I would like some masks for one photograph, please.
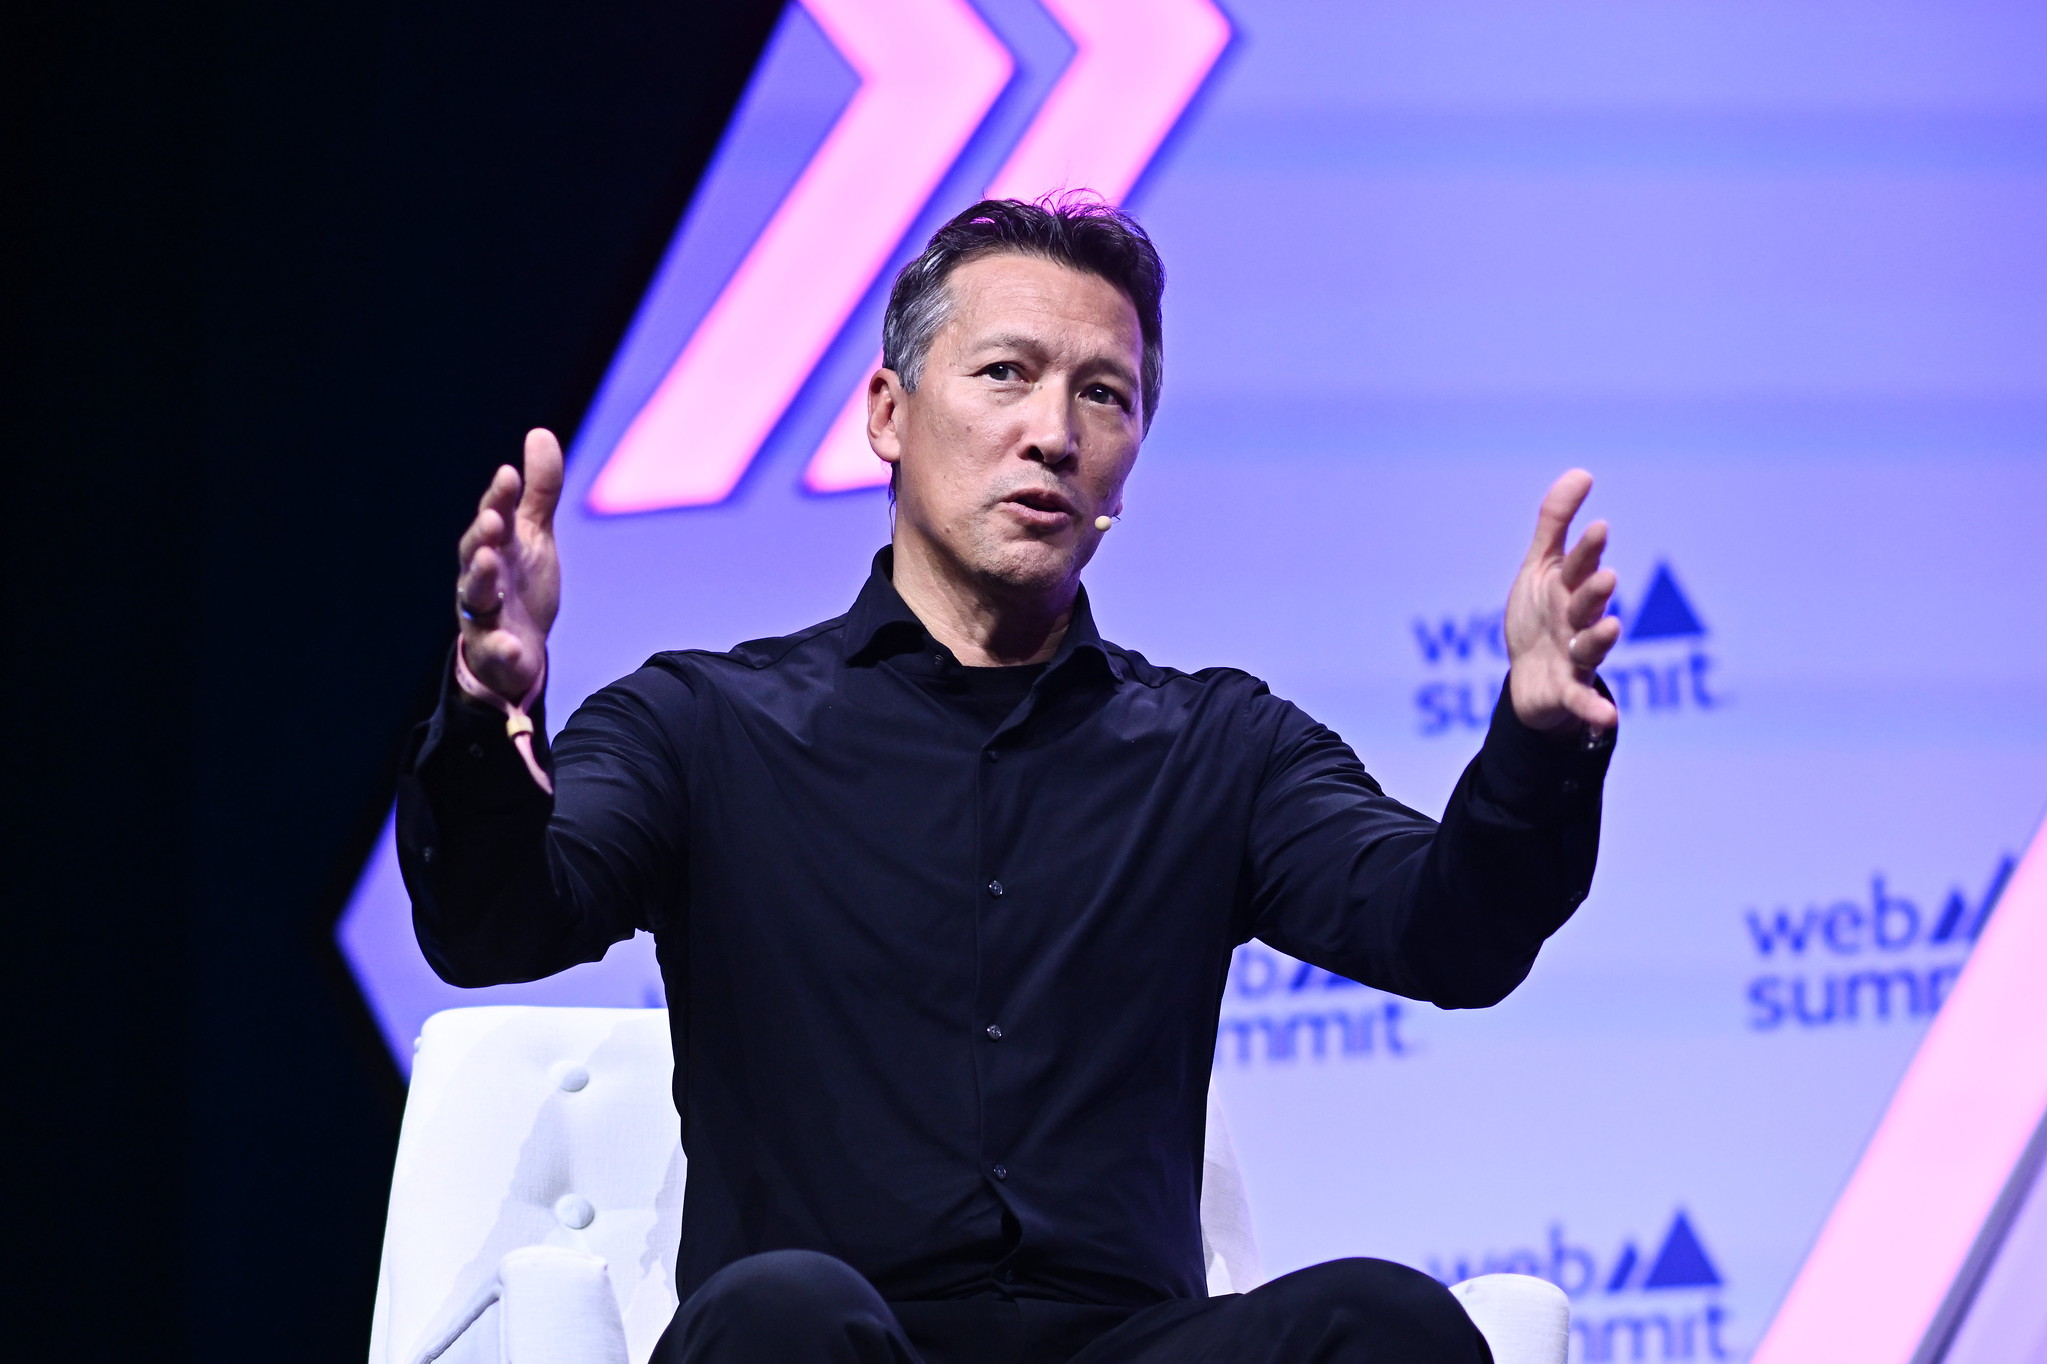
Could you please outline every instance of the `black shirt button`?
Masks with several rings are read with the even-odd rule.
[[[429,845],[421,848],[421,858],[424,863],[432,864],[435,856],[435,850],[433,846]]]
[[[997,1164],[991,1168],[991,1173],[996,1180],[1005,1182],[1008,1172],[1005,1165]]]
[[[1561,792],[1567,796],[1574,795],[1580,790],[1580,782],[1574,778],[1567,778],[1561,784]]]
[[[990,749],[985,752],[986,761],[993,763],[999,760],[999,754],[996,750]]]
[[[987,891],[991,897],[999,898],[1003,896],[1004,892],[1004,888],[1002,884],[999,880],[991,880],[987,886]]]
[[[985,1033],[990,1040],[997,1041],[1001,1040],[1004,1035],[1002,1028],[996,1024],[990,1024],[984,1029]]]

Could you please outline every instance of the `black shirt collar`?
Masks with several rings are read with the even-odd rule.
[[[896,654],[921,649],[931,637],[923,623],[904,602],[892,584],[893,546],[884,546],[875,554],[868,578],[847,615],[843,638],[846,661],[852,664],[871,663]],[[1070,664],[1077,668],[1095,668],[1120,681],[1123,677],[1123,663],[1101,637],[1094,622],[1085,587],[1079,587],[1065,636],[1046,670],[1047,675],[1063,672]]]

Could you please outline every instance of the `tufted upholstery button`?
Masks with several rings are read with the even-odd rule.
[[[571,1093],[579,1092],[586,1087],[590,1080],[589,1072],[583,1066],[564,1061],[555,1063],[549,1070],[549,1080],[560,1090]]]
[[[594,1219],[595,1211],[593,1205],[584,1197],[572,1194],[565,1194],[555,1202],[553,1210],[558,1221],[563,1225],[574,1230],[581,1230],[588,1227]]]

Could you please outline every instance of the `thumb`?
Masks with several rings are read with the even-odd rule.
[[[526,435],[524,450],[524,487],[518,510],[519,519],[547,530],[551,530],[555,512],[560,500],[564,479],[564,458],[559,442],[553,433],[544,428],[535,428]]]
[[[1561,475],[1546,492],[1538,513],[1536,530],[1526,562],[1532,564],[1563,555],[1570,524],[1590,492],[1593,481],[1592,476],[1581,468],[1574,468]]]

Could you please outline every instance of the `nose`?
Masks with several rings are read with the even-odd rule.
[[[1029,405],[1026,433],[1029,441],[1023,457],[1053,470],[1058,470],[1078,460],[1079,434],[1072,420],[1069,405],[1062,400],[1058,386],[1045,382],[1039,386]]]

